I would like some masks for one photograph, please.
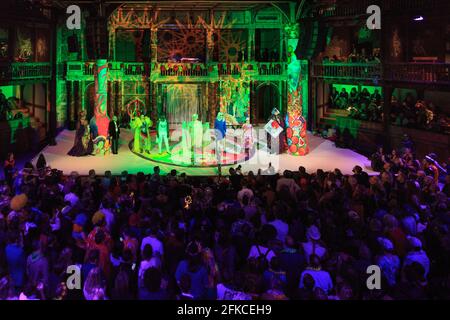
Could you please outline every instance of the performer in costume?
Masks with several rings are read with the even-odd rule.
[[[134,152],[138,153],[141,152],[140,140],[142,123],[141,118],[136,116],[137,117],[132,118],[131,123],[131,127],[134,132],[134,136],[133,151]]]
[[[84,118],[80,121],[80,125],[76,132],[74,146],[69,150],[68,155],[79,157],[88,155],[92,154],[93,150],[93,144],[88,121]]]
[[[170,154],[170,150],[169,146],[168,137],[169,132],[167,120],[165,116],[166,115],[161,115],[159,118],[157,129],[158,141],[159,154],[163,153],[162,152],[162,144],[164,143],[166,150],[166,152]]]
[[[151,143],[150,128],[153,124],[149,117],[145,116],[141,113],[140,119],[142,124],[140,130],[140,137],[141,153],[144,152],[150,153],[151,149]]]
[[[118,146],[120,131],[116,116],[113,116],[113,117],[109,124],[108,129],[108,134],[113,155],[114,154],[118,154]]]
[[[253,127],[251,123],[250,124],[250,119],[248,116],[246,119],[246,123],[244,123],[242,127],[243,131],[243,145],[245,152],[245,160],[248,160],[250,157],[250,150],[252,150],[254,145],[253,144],[254,139],[253,136]]]
[[[214,125],[215,133],[215,151],[218,164],[221,164],[222,157],[222,153],[224,150],[225,139],[227,127],[226,126],[226,122],[224,116],[222,112],[218,112]]]
[[[201,121],[198,120],[198,114],[193,114],[192,116],[192,120],[189,124],[188,127],[190,138],[191,157],[192,161],[193,164],[198,163],[200,158],[202,154],[203,129]]]
[[[267,135],[267,142],[269,150],[272,154],[273,151],[275,154],[280,154],[283,152],[285,135],[283,130],[277,138],[273,138],[268,132]],[[269,121],[272,120],[279,126],[285,129],[285,123],[283,120],[279,110],[277,108],[273,108],[271,116],[270,115]],[[277,146],[273,146],[274,150],[272,150],[272,144],[276,144],[277,142],[278,144]]]

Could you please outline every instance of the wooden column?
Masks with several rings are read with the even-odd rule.
[[[385,146],[384,147],[389,149],[391,146],[390,135],[391,121],[390,117],[391,111],[391,98],[393,91],[393,87],[389,86],[384,86],[383,89],[383,125],[385,141],[384,142]]]

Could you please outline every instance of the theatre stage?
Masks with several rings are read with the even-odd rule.
[[[57,145],[44,147],[43,153],[49,166],[61,170],[66,174],[75,171],[82,175],[86,175],[90,169],[94,169],[97,174],[102,174],[108,169],[114,174],[119,174],[125,170],[133,174],[141,171],[145,173],[153,173],[153,166],[159,166],[162,173],[166,173],[173,169],[191,175],[203,176],[210,175],[217,175],[217,168],[211,167],[198,168],[190,167],[182,167],[154,162],[140,157],[131,152],[129,148],[129,143],[132,139],[131,131],[123,129],[122,131],[118,155],[75,157],[68,156],[67,153],[73,145],[75,131],[63,130],[56,139]],[[370,162],[366,157],[348,149],[337,149],[332,142],[308,133],[308,139],[310,146],[310,153],[305,156],[292,156],[287,154],[277,155],[271,155],[263,150],[257,150],[254,157],[246,162],[241,163],[244,174],[252,169],[256,174],[259,168],[265,170],[271,161],[276,171],[282,172],[287,169],[292,170],[297,170],[299,166],[304,166],[308,172],[313,172],[318,169],[331,170],[338,167],[345,174],[351,174],[352,167],[359,165],[370,174],[374,173],[370,168]],[[222,174],[228,174],[229,166],[222,167]],[[35,165],[37,156],[32,161]]]

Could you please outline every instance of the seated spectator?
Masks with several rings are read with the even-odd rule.
[[[304,270],[301,276],[300,283],[300,288],[304,288],[305,285],[304,280],[305,276],[307,275],[311,276],[314,282],[314,289],[319,288],[323,290],[325,294],[329,294],[333,288],[333,283],[330,275],[328,271],[323,270],[320,262],[320,258],[316,255],[312,254],[309,258],[310,263],[308,267]]]

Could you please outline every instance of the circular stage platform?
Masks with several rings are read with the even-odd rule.
[[[184,152],[181,143],[170,146],[172,152],[170,153],[165,152],[163,147],[163,152],[159,155],[158,145],[153,144],[150,153],[146,152],[134,152],[133,147],[134,139],[128,145],[132,153],[142,158],[164,164],[168,164],[183,167],[218,167],[218,161],[215,152],[214,143],[204,146],[202,154],[197,155],[197,157],[193,158],[191,152]],[[252,148],[247,155],[243,147],[233,145],[233,143],[230,139],[226,139],[225,150],[222,154],[221,163],[222,166],[233,165],[249,160],[255,153],[255,148]]]

